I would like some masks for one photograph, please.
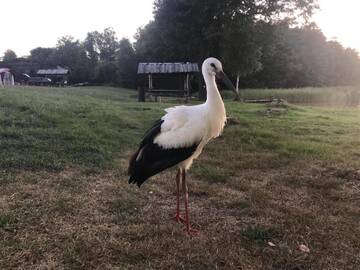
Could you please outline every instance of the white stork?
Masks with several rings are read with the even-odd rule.
[[[207,58],[202,65],[202,73],[205,80],[207,92],[207,99],[205,103],[193,106],[177,106],[166,109],[166,114],[153,125],[145,134],[138,149],[130,159],[128,172],[130,176],[129,183],[135,183],[140,187],[143,182],[152,176],[166,169],[177,165],[178,169],[176,179],[176,213],[175,218],[177,222],[183,222],[186,226],[186,230],[189,235],[193,235],[198,232],[191,228],[189,222],[188,199],[188,191],[186,181],[186,172],[191,166],[193,162],[201,153],[205,145],[212,139],[217,137],[222,133],[226,120],[226,113],[223,101],[217,87],[215,76],[220,79],[232,90],[236,92],[234,87],[223,71],[221,62],[215,58]],[[185,217],[180,216],[179,196],[180,182],[182,182],[182,187],[184,195]]]

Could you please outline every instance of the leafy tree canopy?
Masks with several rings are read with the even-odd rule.
[[[12,50],[8,49],[9,50],[6,50],[4,54],[3,59],[4,62],[11,61],[17,58],[17,57],[16,53]]]

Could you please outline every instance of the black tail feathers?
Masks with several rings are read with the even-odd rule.
[[[128,171],[128,175],[130,176],[128,183],[131,184],[137,184],[138,187],[142,186],[140,185],[147,179],[143,179],[137,175],[138,173],[136,172],[140,169],[138,168],[137,167],[137,163],[136,159],[138,155],[140,150],[137,150],[131,157],[129,163]]]

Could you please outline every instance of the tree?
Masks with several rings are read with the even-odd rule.
[[[106,28],[100,36],[100,48],[99,46],[100,54],[100,59],[104,61],[114,61],[116,56],[116,54],[118,47],[118,42],[115,31],[111,28]]]
[[[115,62],[111,61],[112,62],[101,62],[96,66],[95,75],[95,80],[97,83],[104,84],[114,85],[118,84],[118,78],[117,67]]]
[[[222,60],[226,72],[232,79],[236,79],[237,90],[241,82],[241,87],[292,87],[346,85],[360,83],[360,57],[354,49],[344,48],[338,41],[327,41],[324,35],[316,25],[310,23],[310,18],[317,6],[316,0],[245,0],[241,1],[227,0],[222,1],[214,0],[156,0],[154,4],[154,20],[137,31],[134,45],[127,38],[119,41],[113,28],[106,28],[101,32],[95,31],[89,32],[83,42],[68,36],[60,38],[55,48],[35,48],[27,60],[37,67],[50,68],[60,66],[71,68],[71,82],[82,82],[87,81],[129,87],[135,87],[137,63],[141,61],[152,62],[162,61],[197,62],[201,63],[207,56],[215,56]],[[16,59],[16,54],[9,53],[8,59]]]
[[[32,62],[37,63],[42,67],[45,68],[49,66],[53,66],[57,64],[55,60],[56,54],[56,48],[45,48],[39,47],[30,51],[30,56],[29,58]]]
[[[87,52],[88,57],[94,62],[101,61],[114,61],[116,57],[116,53],[118,49],[118,42],[115,31],[111,28],[106,28],[102,33],[97,31],[89,32],[84,42],[84,46]]]
[[[262,54],[262,49],[259,45],[259,35],[258,30],[256,25],[251,22],[247,22],[250,24],[243,28],[241,24],[237,27],[234,27],[226,33],[226,40],[232,40],[232,42],[228,42],[222,43],[222,53],[224,61],[231,72],[230,74],[234,77],[236,77],[236,91],[239,96],[239,87],[240,77],[245,77],[258,71],[262,68],[262,64],[260,61]]]
[[[306,22],[316,7],[316,0],[291,0],[287,1],[279,0],[268,0],[262,1],[248,0],[240,1],[226,0],[222,1],[214,0],[200,0],[196,1],[186,0],[156,0],[154,6],[154,20],[137,32],[135,48],[141,60],[164,61],[191,61],[202,62],[207,56],[214,56],[223,59],[224,65],[231,68],[230,73],[238,77],[251,74],[261,68],[260,60],[262,53],[261,43],[257,42],[258,34],[258,26],[262,23],[272,24],[279,21],[286,20],[294,24],[301,23],[301,19]]]
[[[138,30],[136,46],[144,50],[147,47],[149,51],[159,55],[153,55],[153,57],[160,57],[180,58],[198,58],[202,59],[210,55],[221,56],[221,43],[231,41],[226,39],[229,35],[229,31],[233,32],[241,26],[243,32],[249,30],[253,33],[255,23],[262,20],[269,22],[278,20],[281,18],[289,20],[301,17],[305,20],[311,15],[316,6],[316,0],[291,0],[287,1],[277,0],[268,0],[262,1],[248,0],[240,1],[226,0],[222,1],[214,0],[200,0],[196,1],[186,0],[157,0],[154,4],[154,21],[142,29]],[[143,46],[146,45],[157,45],[159,46]]]
[[[87,33],[87,37],[85,39],[83,43],[85,49],[87,53],[88,58],[90,59],[93,64],[95,64],[99,61],[100,57],[100,45],[101,35],[98,31],[95,31]]]
[[[250,77],[253,84],[247,84],[250,86],[278,88],[289,87],[320,86],[329,86],[349,84],[356,84],[359,77],[360,60],[356,51],[349,49],[345,49],[342,45],[335,41],[328,42],[325,36],[317,26],[312,24],[302,27],[290,27],[288,23],[281,23],[279,24],[267,25],[268,30],[271,34],[269,37],[260,41],[262,48],[262,56],[260,60],[263,66],[262,70],[255,75]]]
[[[90,63],[89,59],[86,54],[84,46],[77,40],[70,36],[65,36],[58,39],[56,50],[55,60],[57,64],[61,66],[70,68],[71,72],[70,80],[74,83],[88,81],[91,77]]]
[[[17,58],[17,57],[16,53],[12,50],[8,49],[9,50],[6,50],[3,57],[3,61],[6,62],[11,61]]]
[[[119,43],[119,48],[117,54],[117,64],[118,70],[119,82],[121,86],[131,88],[135,88],[136,80],[137,59],[136,58],[135,51],[132,44],[131,43],[128,38],[123,38]]]
[[[115,31],[111,28],[107,28],[102,32],[94,31],[88,33],[86,38],[83,43],[83,46],[85,50],[90,63],[89,62],[89,67],[93,75],[94,81],[98,83],[119,84],[119,80],[116,75],[118,71],[117,70],[117,55],[119,48],[119,43],[118,43]],[[109,75],[104,73],[109,72]]]

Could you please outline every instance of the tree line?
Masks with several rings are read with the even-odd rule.
[[[72,36],[66,36],[59,38],[55,47],[49,48],[38,47],[30,51],[30,55],[25,59],[20,59],[22,62],[22,66],[31,67],[30,73],[34,73],[38,68],[53,68],[59,66],[69,68],[71,72],[70,79],[70,83],[77,83],[86,82],[100,84],[118,85],[131,88],[135,88],[137,62],[135,52],[133,45],[129,40],[125,38],[118,40],[115,31],[111,28],[107,28],[102,32],[94,31],[87,34],[86,38],[82,41],[74,39]],[[9,50],[4,53],[3,63],[15,63],[18,59],[13,51]]]
[[[356,50],[343,47],[338,41],[328,41],[322,32],[311,20],[313,13],[318,9],[317,0],[244,0],[240,1],[230,0],[155,0],[153,9],[154,19],[136,33],[134,43],[125,38],[119,40],[112,28],[108,28],[101,32],[95,31],[89,32],[84,40],[80,41],[68,36],[60,38],[55,48],[34,48],[26,61],[34,63],[43,68],[58,66],[71,68],[71,82],[86,82],[116,85],[132,88],[136,87],[137,67],[138,62],[202,62],[207,56],[214,56],[221,59],[227,72],[240,87],[266,87],[270,88],[287,87],[322,86],[351,85],[358,84],[360,80],[360,59]],[[2,62],[12,61],[17,56],[13,51],[6,51]]]

